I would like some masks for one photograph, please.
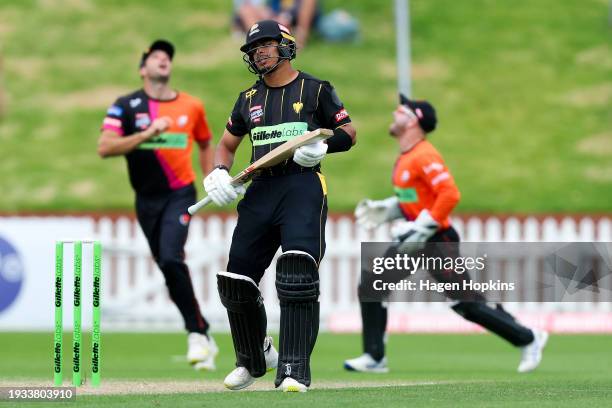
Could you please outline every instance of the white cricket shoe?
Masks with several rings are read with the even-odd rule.
[[[245,367],[237,367],[227,375],[224,380],[224,385],[227,389],[232,390],[240,390],[245,388],[251,385],[255,381],[255,377],[252,377],[248,371]]]
[[[365,353],[359,357],[353,359],[345,360],[344,365],[345,370],[354,371],[372,373],[388,373],[389,371],[387,364],[387,360],[385,356],[378,362],[372,358],[370,354]]]
[[[271,336],[267,336],[264,340],[264,353],[266,364],[267,373],[277,368],[278,362],[278,354],[277,350],[273,347],[273,339]]]
[[[307,386],[290,377],[285,377],[287,378],[284,378],[279,387],[283,392],[306,392],[307,390]]]
[[[206,338],[208,351],[207,353],[207,357],[203,360],[193,363],[193,368],[197,371],[205,370],[206,371],[212,371],[216,370],[215,359],[218,353],[219,353],[219,349],[213,337],[209,334],[207,340]]]
[[[231,390],[240,390],[252,385],[256,378],[251,375],[245,367],[237,367],[226,376],[224,380],[224,386]],[[273,338],[269,336],[264,339],[264,353],[266,365],[266,371],[268,372],[274,370],[278,363],[278,351],[273,347]]]
[[[547,342],[549,336],[547,332],[542,330],[536,330],[532,330],[535,339],[528,345],[521,347],[522,351],[522,355],[518,370],[519,373],[524,373],[532,371],[540,364],[542,357],[542,352]]]
[[[215,366],[214,361],[215,357],[218,353],[218,348],[212,336],[207,336],[203,334],[193,332],[188,334],[188,342],[187,361],[197,369],[215,370]]]

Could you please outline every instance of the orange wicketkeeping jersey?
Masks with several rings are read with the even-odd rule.
[[[394,167],[392,180],[395,192],[399,200],[401,210],[408,220],[414,220],[423,209],[427,209],[433,218],[439,223],[442,228],[448,228],[450,224],[449,215],[460,199],[460,193],[449,170],[446,166],[439,152],[427,140],[423,140],[410,150],[399,157]]]

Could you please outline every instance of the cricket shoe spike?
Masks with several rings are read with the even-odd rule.
[[[208,354],[206,358],[193,364],[194,369],[197,371],[205,370],[206,371],[214,371],[216,368],[215,359],[219,351],[218,347],[213,337],[209,334],[207,339],[208,343]]]
[[[344,368],[349,371],[353,371],[371,373],[388,373],[389,371],[387,364],[387,360],[385,356],[379,361],[377,361],[371,357],[369,353],[365,353],[359,357],[353,359],[345,360],[344,364]]]
[[[522,350],[522,355],[520,363],[517,370],[520,373],[524,373],[532,371],[538,367],[542,358],[542,353],[549,336],[546,331],[538,330],[533,330],[534,339],[531,343],[521,348]]]
[[[279,387],[283,392],[306,392],[307,390],[307,386],[290,377],[285,377],[281,383]]]
[[[245,367],[237,367],[227,375],[224,381],[224,386],[230,390],[241,390],[253,384],[256,378],[251,375]],[[275,369],[278,363],[278,351],[274,348],[272,337],[268,336],[264,339],[264,353],[266,364],[266,371],[271,371]]]

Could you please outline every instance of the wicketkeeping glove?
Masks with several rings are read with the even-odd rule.
[[[293,157],[293,161],[301,166],[306,167],[313,167],[320,163],[321,160],[325,157],[328,147],[328,145],[323,141],[317,141],[319,142],[312,143],[302,146],[295,150]]]
[[[407,253],[411,253],[424,247],[426,241],[434,235],[439,228],[439,224],[432,218],[428,210],[423,209],[415,220],[414,222],[402,222],[392,227],[391,234],[394,240],[401,242],[398,248],[401,252]]]
[[[360,201],[356,207],[354,214],[359,225],[366,229],[373,229],[386,222],[402,217],[402,215],[397,197],[393,196],[383,200],[376,200],[364,199]]]
[[[203,180],[204,187],[207,194],[216,205],[220,206],[224,206],[230,203],[238,197],[238,194],[244,194],[245,188],[243,185],[235,186],[231,184],[232,178],[226,169],[216,168]]]

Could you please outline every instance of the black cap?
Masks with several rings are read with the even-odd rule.
[[[172,61],[175,51],[174,46],[167,40],[160,39],[155,41],[150,45],[148,49],[144,51],[141,57],[140,63],[140,67],[144,66],[145,61],[150,55],[153,51],[160,50],[166,52],[170,59]]]
[[[432,132],[436,128],[437,122],[437,118],[435,108],[428,101],[422,100],[410,100],[404,95],[400,93],[400,104],[406,106],[416,114],[420,127],[427,133]]]
[[[252,25],[246,36],[245,44],[240,47],[240,50],[245,53],[252,48],[253,44],[263,39],[275,39],[280,43],[284,37],[285,38],[295,43],[295,39],[291,34],[288,28],[281,24],[273,20],[263,20]]]

